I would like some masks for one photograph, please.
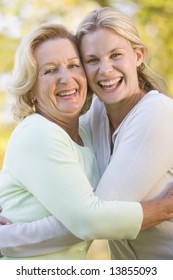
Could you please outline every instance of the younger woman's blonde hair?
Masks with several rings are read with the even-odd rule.
[[[114,8],[105,7],[96,9],[89,13],[79,25],[76,34],[79,47],[83,36],[96,30],[100,28],[110,29],[129,41],[134,50],[144,48],[144,62],[139,66],[137,70],[138,74],[139,85],[141,89],[147,92],[153,89],[157,89],[160,92],[166,92],[166,85],[165,81],[152,70],[147,64],[147,49],[145,45],[140,38],[137,30],[132,21],[129,17],[124,14],[113,9]]]

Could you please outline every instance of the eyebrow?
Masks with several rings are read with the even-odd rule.
[[[119,48],[115,48],[109,51],[108,53],[110,54],[118,50],[122,50],[124,48],[120,47],[117,47]],[[82,56],[86,58],[87,57],[94,57],[98,55],[95,54],[85,54],[87,55]]]
[[[39,69],[39,70],[47,66],[56,66],[60,64],[58,62],[50,61],[52,62],[47,62],[42,65]],[[80,62],[81,62],[80,58],[78,57],[74,57],[67,59],[68,62],[72,61],[77,60]]]

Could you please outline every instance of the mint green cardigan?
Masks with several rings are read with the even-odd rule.
[[[22,121],[14,131],[10,139],[6,153],[3,167],[0,177],[0,204],[3,209],[3,215],[10,219],[14,223],[31,222],[52,215],[67,227],[74,235],[83,240],[88,240],[78,244],[70,248],[63,248],[64,252],[61,250],[56,252],[47,254],[42,257],[36,256],[39,259],[84,259],[92,239],[135,238],[139,231],[142,220],[142,209],[138,203],[131,203],[112,201],[104,201],[95,196],[93,190],[97,186],[99,179],[99,173],[91,142],[90,133],[82,124],[79,129],[79,133],[84,143],[84,147],[77,145],[62,128],[37,114],[33,114]],[[129,210],[132,218],[134,212],[135,221],[129,221]],[[11,239],[7,238],[6,248],[10,247]],[[4,258],[11,258],[10,254],[6,253]],[[0,236],[5,240],[6,236],[2,236],[0,231]]]

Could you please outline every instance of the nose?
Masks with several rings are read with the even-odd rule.
[[[61,67],[58,72],[58,82],[62,84],[68,84],[71,79],[71,76],[68,69],[64,67]]]
[[[113,66],[111,62],[108,60],[103,60],[105,61],[100,61],[99,69],[99,73],[105,76],[109,75],[113,70]]]

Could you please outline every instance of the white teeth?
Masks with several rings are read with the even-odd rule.
[[[60,96],[66,96],[71,95],[77,92],[75,91],[77,90],[70,90],[72,91],[62,92],[57,95]]]
[[[113,85],[117,83],[117,80],[111,80],[106,82],[102,81],[99,82],[101,86],[109,86]]]

